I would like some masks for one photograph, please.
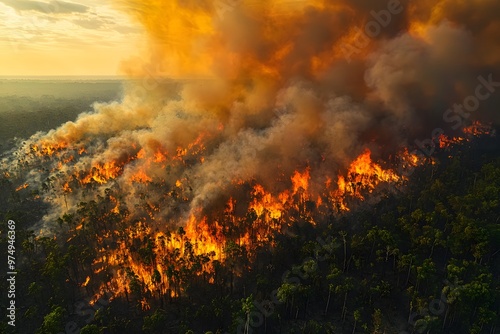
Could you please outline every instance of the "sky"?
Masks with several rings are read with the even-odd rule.
[[[0,76],[119,76],[124,74],[123,67],[124,61],[130,61],[140,54],[139,49],[144,47],[143,29],[125,14],[116,9],[111,0],[79,0],[65,1],[43,0],[0,0]]]

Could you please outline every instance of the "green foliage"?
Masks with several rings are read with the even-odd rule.
[[[144,321],[143,327],[142,328],[144,332],[149,333],[162,333],[166,323],[167,319],[167,318],[163,311],[159,310],[157,310],[150,316],[145,316],[143,321]]]
[[[62,332],[64,328],[63,325],[64,316],[65,310],[61,307],[55,307],[51,312],[44,317],[42,325],[36,332],[38,334],[56,334]]]
[[[81,329],[80,334],[100,334],[100,330],[98,326],[94,324],[88,324]]]

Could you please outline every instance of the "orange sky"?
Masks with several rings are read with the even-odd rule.
[[[111,6],[111,0],[72,0],[64,1],[0,0],[0,76],[60,76],[64,75],[77,76],[111,76],[123,74],[120,68],[123,60],[141,54],[138,49],[142,46],[144,40],[141,27],[130,20],[127,15],[118,11]]]

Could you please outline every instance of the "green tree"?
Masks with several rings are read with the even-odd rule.
[[[81,329],[80,334],[100,334],[100,330],[98,326],[94,324],[88,324]]]
[[[41,327],[37,330],[37,334],[56,334],[61,332],[64,330],[63,323],[64,316],[65,310],[61,307],[54,307],[50,313],[45,316]]]
[[[149,333],[157,333],[161,334],[164,333],[165,323],[166,325],[167,319],[167,318],[164,312],[158,309],[150,316],[145,316],[144,319],[143,327],[142,328],[144,332]]]

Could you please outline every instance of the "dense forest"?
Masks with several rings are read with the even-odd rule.
[[[249,245],[234,241],[241,230],[251,230],[259,221],[258,215],[250,213],[237,223],[228,216],[222,229],[226,238],[222,248],[224,260],[218,260],[210,253],[198,254],[189,240],[183,238],[183,226],[174,231],[179,247],[163,256],[158,256],[157,244],[143,234],[128,239],[129,253],[151,271],[151,281],[158,285],[157,291],[145,290],[143,280],[133,268],[121,268],[127,276],[125,292],[116,297],[100,291],[101,286],[113,273],[95,271],[95,260],[102,242],[100,237],[116,230],[116,239],[123,238],[120,233],[126,229],[119,214],[109,214],[115,194],[109,193],[92,201],[80,203],[76,212],[59,218],[60,235],[39,237],[32,227],[41,217],[45,209],[38,199],[41,193],[51,191],[50,186],[19,193],[5,173],[0,179],[0,229],[2,258],[7,259],[7,224],[10,219],[16,222],[16,245],[18,261],[16,291],[17,314],[16,329],[19,333],[55,334],[62,333],[412,333],[497,333],[499,321],[500,225],[500,153],[498,138],[487,138],[441,150],[433,158],[433,162],[419,167],[404,186],[377,194],[377,201],[360,201],[350,212],[325,214],[325,219],[311,224],[309,211],[314,211],[314,205],[306,201],[296,211],[289,214],[293,218],[285,228]],[[0,322],[0,333],[11,333],[5,315]],[[1,276],[0,291],[7,291],[6,276]],[[160,261],[168,269],[161,273],[155,269]],[[7,308],[6,295],[2,293],[2,310]],[[160,286],[167,281],[170,288],[166,294]],[[85,227],[76,229],[75,225],[82,220]],[[111,240],[105,247],[117,247]],[[173,243],[168,234],[164,243]]]

